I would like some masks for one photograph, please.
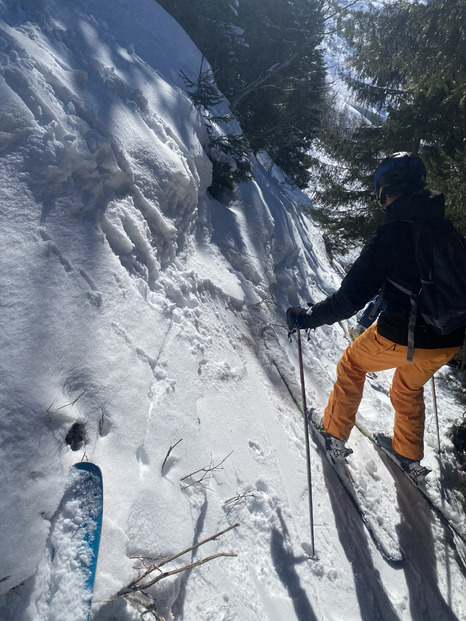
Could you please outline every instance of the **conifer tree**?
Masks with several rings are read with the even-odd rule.
[[[393,151],[404,150],[419,152],[427,164],[429,185],[444,192],[447,198],[447,212],[462,232],[466,234],[466,212],[463,201],[466,194],[466,48],[464,44],[466,33],[466,0],[432,0],[427,4],[402,0],[368,12],[349,12],[342,16],[340,25],[353,48],[351,63],[353,71],[346,79],[361,102],[367,106],[373,106],[386,116],[373,126],[364,125],[350,129],[342,122],[330,124],[321,137],[330,153],[344,170],[342,187],[337,194],[330,184],[322,195],[324,216],[330,219],[337,230],[344,227],[345,210],[338,215],[331,213],[330,206],[356,200],[356,204],[362,212],[374,212],[375,204],[370,208],[370,171],[374,169],[381,157]]]
[[[303,187],[307,184],[309,161],[308,152],[316,133],[321,112],[325,75],[322,54],[318,47],[322,40],[323,24],[321,13],[321,0],[258,0],[251,2],[243,0],[233,3],[228,0],[160,0],[161,4],[179,21],[204,54],[213,68],[216,82],[231,104],[232,109],[239,119],[246,137],[253,152],[266,151],[274,162],[282,168],[292,181]]]

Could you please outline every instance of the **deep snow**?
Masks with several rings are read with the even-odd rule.
[[[92,616],[99,621],[140,619],[143,607],[116,595],[137,577],[138,558],[172,556],[237,522],[240,526],[170,564],[170,569],[221,552],[237,553],[161,581],[150,590],[159,614],[166,620],[245,621],[416,619],[466,619],[465,569],[446,528],[360,434],[353,432],[351,467],[367,485],[367,495],[374,509],[390,510],[406,560],[401,567],[384,562],[334,476],[311,442],[316,559],[308,559],[310,540],[303,423],[273,363],[277,364],[299,396],[296,345],[288,343],[283,314],[288,305],[321,299],[337,288],[343,271],[327,259],[320,230],[299,209],[310,200],[253,161],[255,180],[239,187],[226,207],[208,195],[212,167],[201,146],[208,140],[203,122],[188,98],[179,71],[195,78],[202,56],[179,26],[152,0],[81,0],[72,4],[55,0],[4,0],[0,2],[0,41],[1,385],[0,450],[1,466],[0,618],[7,620],[72,619],[75,609],[48,617],[40,605],[49,586],[44,561],[51,552],[51,531],[72,464],[85,458],[98,463],[104,475],[104,521]],[[308,402],[322,409],[333,383],[336,363],[348,341],[344,324],[317,329],[304,345]],[[439,459],[429,390],[425,461],[432,469],[432,492],[438,495],[438,481],[454,482],[454,455],[445,431],[461,414],[448,392],[438,389],[443,453]],[[392,418],[388,395],[389,373],[369,378],[360,416],[371,429],[390,431]],[[84,428],[88,444],[74,452],[64,439],[75,422]],[[460,527],[465,527],[457,493],[450,490],[443,500]],[[184,478],[205,467],[207,478]]]

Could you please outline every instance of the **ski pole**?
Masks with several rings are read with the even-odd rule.
[[[439,454],[441,453],[440,440],[439,426],[438,413],[436,395],[434,376],[432,376],[431,381],[432,391],[433,405],[436,424],[437,437],[438,443],[438,450]]]
[[[312,551],[311,558],[315,557],[314,530],[313,510],[312,491],[312,485],[311,468],[310,455],[309,434],[306,399],[304,373],[300,329],[297,329],[297,335],[298,353],[302,398],[305,438],[308,488],[309,506],[311,537],[311,549]]]

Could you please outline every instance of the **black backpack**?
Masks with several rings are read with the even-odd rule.
[[[401,284],[388,279],[390,283],[410,296],[411,304],[408,332],[408,360],[413,360],[414,340],[414,331],[418,312],[432,329],[443,336],[466,325],[466,245],[464,239],[456,230],[451,222],[446,219],[433,220],[425,219],[412,221],[412,235],[416,260],[420,275],[420,290],[412,291]]]

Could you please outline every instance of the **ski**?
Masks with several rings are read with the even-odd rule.
[[[412,476],[406,471],[400,465],[393,454],[377,441],[377,437],[365,428],[361,422],[357,421],[356,426],[360,433],[372,442],[377,448],[383,452],[411,484],[423,497],[432,509],[439,517],[442,521],[451,531],[462,558],[466,559],[466,535],[460,531],[458,527],[451,519],[442,507],[438,505],[429,493],[428,489],[425,483],[425,477],[418,477]]]
[[[367,505],[362,489],[355,480],[345,458],[354,452],[348,448],[346,455],[339,455],[336,459],[333,452],[326,444],[325,438],[316,428],[311,416],[312,408],[308,414],[309,425],[316,444],[318,448],[326,458],[360,516],[371,538],[379,551],[386,560],[392,563],[400,563],[404,557],[400,549],[395,529],[395,521],[389,523],[378,515],[375,515]]]
[[[315,430],[311,419],[310,422],[311,433],[318,448],[329,462],[332,469],[356,510],[374,544],[385,560],[391,563],[400,563],[404,558],[397,539],[395,528],[397,521],[396,516],[379,514],[375,515],[366,502],[364,486],[357,483],[346,460],[341,461],[333,460],[330,452],[326,450],[325,441],[319,432]],[[275,361],[275,366],[280,377],[299,411],[303,415],[302,409],[289,384]],[[395,505],[384,502],[388,514]],[[386,490],[380,490],[381,500]]]
[[[80,462],[71,467],[67,486],[57,511],[52,520],[52,526],[49,539],[51,551],[49,563],[49,580],[47,602],[48,618],[66,618],[66,611],[72,608],[75,614],[74,618],[80,621],[89,621],[102,525],[103,497],[102,475],[99,467],[91,462]]]

